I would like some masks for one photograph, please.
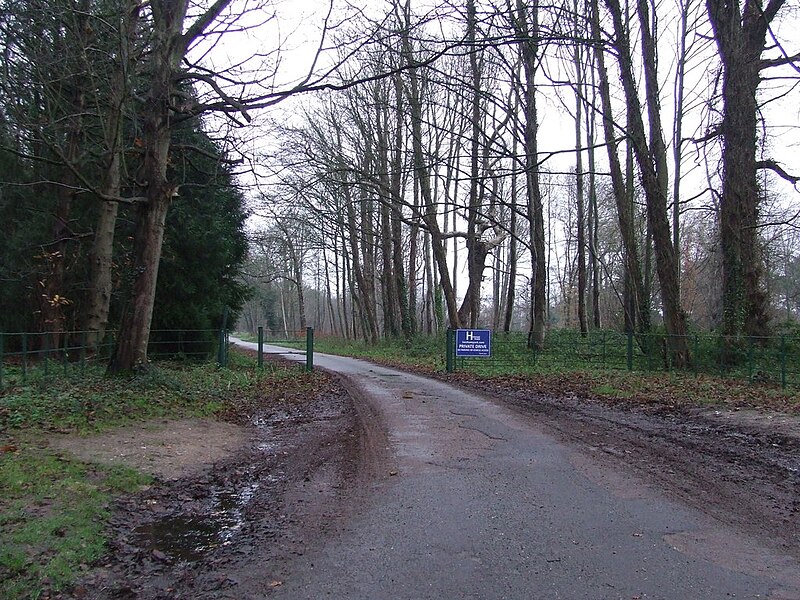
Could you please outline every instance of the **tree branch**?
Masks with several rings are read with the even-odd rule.
[[[800,176],[795,176],[786,172],[781,165],[774,160],[769,159],[756,162],[756,167],[759,169],[767,169],[772,171],[785,180],[796,186],[800,180]]]
[[[188,51],[189,47],[222,12],[233,0],[217,0],[206,12],[196,19],[186,32],[181,39],[183,51],[181,55],[185,55]]]

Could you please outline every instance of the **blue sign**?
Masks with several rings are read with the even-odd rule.
[[[485,329],[456,329],[456,338],[455,351],[456,357],[491,357],[491,330]]]

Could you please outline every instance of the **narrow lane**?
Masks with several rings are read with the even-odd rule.
[[[793,559],[763,547],[745,535],[725,527],[699,511],[681,505],[623,472],[615,471],[555,439],[530,418],[441,382],[348,358],[316,354],[315,365],[343,374],[382,422],[388,434],[388,471],[361,500],[339,531],[310,545],[309,551],[291,563],[280,586],[269,595],[277,598],[406,599],[621,599],[708,600],[734,598],[800,599],[800,567]],[[281,348],[268,347],[268,352],[281,353]]]

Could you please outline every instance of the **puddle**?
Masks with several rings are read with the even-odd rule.
[[[259,443],[256,447],[258,451],[275,454],[280,447],[282,445],[276,441],[271,441],[269,442],[263,442]]]
[[[268,429],[276,425],[282,425],[290,420],[290,416],[288,412],[284,411],[278,411],[275,413],[267,416],[263,415],[258,415],[250,418],[251,423],[258,428]]]
[[[259,486],[257,482],[237,491],[217,491],[212,494],[212,508],[209,513],[201,515],[184,515],[169,516],[136,528],[133,533],[133,537],[137,544],[149,551],[158,550],[176,559],[186,561],[196,561],[202,559],[207,552],[230,544],[244,523],[243,509],[252,498]]]

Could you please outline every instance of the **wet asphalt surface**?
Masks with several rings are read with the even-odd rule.
[[[449,384],[347,358],[315,354],[315,365],[342,374],[363,410],[383,431],[380,468],[384,472],[353,493],[340,524],[315,540],[304,553],[285,565],[280,584],[268,596],[290,599],[538,599],[607,600],[761,598],[800,599],[800,566],[794,558],[710,517],[700,508],[686,506],[649,484],[551,436],[532,416],[527,416]],[[266,347],[266,352],[283,353],[279,347]]]

